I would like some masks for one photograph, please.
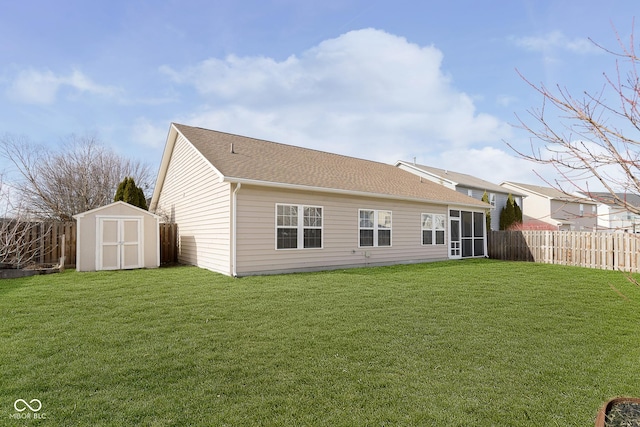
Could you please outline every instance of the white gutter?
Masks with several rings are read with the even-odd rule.
[[[240,189],[242,184],[238,182],[232,194],[232,200],[233,218],[231,243],[233,248],[232,249],[232,276],[237,278],[237,269],[236,265],[237,259],[237,250],[236,246],[237,240],[237,194]]]
[[[250,179],[230,177],[226,176],[223,181],[232,183],[252,185],[296,190],[321,192],[346,195],[379,198],[406,201],[426,203],[449,206],[454,205],[468,207],[472,207],[476,209],[485,209],[490,208],[490,205],[482,202],[479,204],[469,204],[457,202],[438,200],[434,200],[422,198],[406,196],[399,196],[390,194],[363,192],[365,191],[349,190],[311,186],[305,185],[263,181]]]

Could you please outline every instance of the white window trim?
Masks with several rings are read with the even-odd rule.
[[[276,203],[275,208],[275,239],[274,246],[277,251],[306,250],[312,250],[323,249],[324,243],[324,206],[303,205],[292,203]],[[278,228],[297,228],[297,248],[278,248]],[[278,206],[293,206],[297,207],[297,226],[278,226]],[[323,224],[319,227],[304,226],[304,208],[318,208],[322,210],[321,223]],[[304,248],[304,229],[317,229],[321,230],[321,238],[320,247]]]
[[[420,217],[421,228],[420,241],[422,246],[447,246],[447,214],[426,213],[422,213]],[[424,225],[423,216],[425,215],[431,215],[432,219],[433,228],[424,228],[423,223]],[[423,233],[425,231],[431,231],[432,235],[432,244],[424,244]],[[443,218],[444,228],[440,229],[435,227],[436,222],[435,219],[436,216],[440,216]],[[436,231],[444,231],[444,239],[443,243],[436,243]]]
[[[388,248],[393,246],[393,215],[391,210],[383,209],[368,209],[364,208],[358,210],[358,233],[357,237],[358,241],[358,248],[366,248],[379,247]],[[391,219],[391,223],[389,228],[390,238],[389,236],[390,244],[381,246],[378,245],[378,231],[380,230],[378,226],[379,212],[388,212]],[[374,215],[373,222],[373,228],[365,227],[360,227],[360,213],[363,211],[373,211]],[[373,246],[361,246],[360,241],[360,230],[369,230],[373,229]]]

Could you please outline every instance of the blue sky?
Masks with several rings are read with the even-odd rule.
[[[527,110],[541,107],[541,98],[517,75],[517,69],[533,83],[551,86],[558,84],[577,94],[600,89],[604,83],[602,72],[615,72],[613,58],[589,42],[589,37],[606,47],[617,49],[614,26],[623,39],[630,37],[637,1],[555,0],[451,1],[365,0],[251,0],[43,1],[23,0],[19,2],[4,1],[0,18],[0,134],[23,135],[40,144],[55,145],[70,134],[93,133],[119,153],[146,161],[157,169],[171,121],[390,163],[401,159],[472,174],[496,183],[506,180],[543,184],[533,170],[552,180],[554,173],[513,156],[505,141],[526,151],[530,137],[515,126],[516,116],[527,117]]]

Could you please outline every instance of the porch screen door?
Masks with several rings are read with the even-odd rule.
[[[450,239],[449,258],[453,259],[484,256],[485,252],[485,220],[484,213],[458,210],[449,210],[450,232]]]
[[[461,257],[461,242],[460,219],[460,211],[456,210],[451,210],[450,213],[450,249],[449,258],[456,259]]]

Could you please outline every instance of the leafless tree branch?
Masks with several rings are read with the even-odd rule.
[[[108,204],[112,201],[119,182],[127,176],[132,176],[144,190],[149,191],[151,184],[151,173],[148,165],[122,157],[105,146],[93,135],[71,135],[59,150],[54,150],[33,144],[25,138],[11,135],[0,136],[0,156],[9,161],[17,175],[17,179],[12,183],[20,197],[25,210],[32,216],[41,219],[51,219],[65,221],[72,219],[73,215]]]
[[[579,96],[572,95],[567,88],[558,85],[552,90],[543,84],[536,85],[519,72],[520,77],[535,91],[543,97],[542,107],[528,110],[528,118],[516,116],[520,128],[531,135],[530,152],[526,152],[508,143],[506,144],[522,158],[541,164],[552,165],[563,180],[585,194],[592,194],[587,184],[583,183],[594,178],[611,195],[607,198],[632,213],[640,214],[640,207],[629,204],[621,193],[640,194],[640,141],[638,137],[640,130],[640,75],[638,71],[639,58],[635,51],[633,32],[628,41],[624,42],[615,29],[620,51],[609,50],[595,43],[594,44],[615,57],[616,71],[614,77],[603,73],[604,81],[602,88],[595,92],[584,92]],[[552,186],[563,191],[557,180]]]

